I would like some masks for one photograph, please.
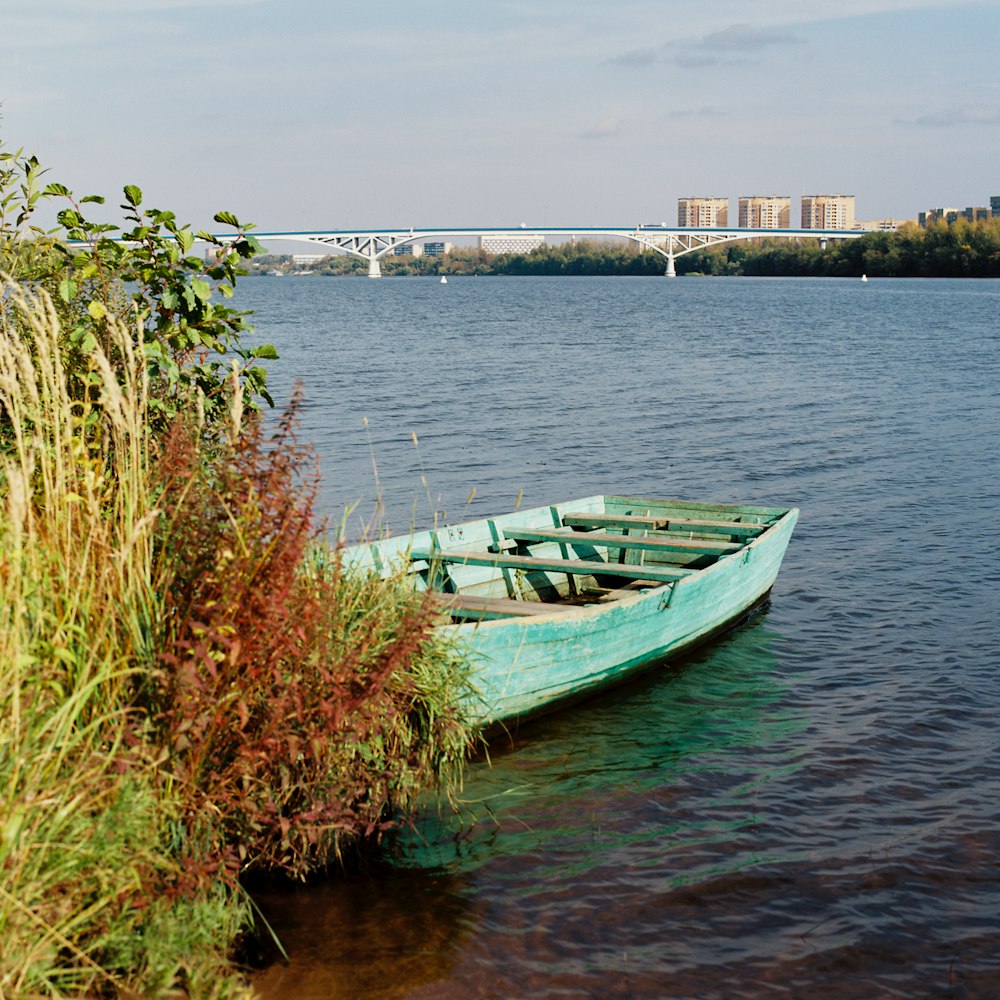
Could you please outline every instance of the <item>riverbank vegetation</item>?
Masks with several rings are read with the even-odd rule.
[[[206,239],[209,258],[192,253],[195,236],[166,212],[144,209],[139,188],[125,189],[126,230],[89,222],[67,188],[44,182],[36,160],[0,149],[0,803],[0,996],[238,996],[247,991],[231,955],[254,918],[244,878],[255,871],[305,879],[401,821],[421,791],[456,787],[469,737],[458,705],[467,685],[464,663],[435,633],[431,608],[402,583],[346,574],[315,515],[316,477],[312,452],[296,438],[295,399],[280,419],[262,419],[270,347],[245,350],[239,341],[248,321],[224,302],[256,246],[249,229],[225,212],[215,220],[234,229],[231,240]],[[40,203],[61,201],[58,230],[43,233],[34,223]]]
[[[817,239],[767,238],[734,242],[676,257],[676,274],[750,276],[909,277],[1000,277],[1000,218],[972,223],[965,220],[932,223],[925,229],[909,223],[894,231],[874,232],[853,239],[831,240],[822,248]],[[477,249],[458,247],[444,256],[390,256],[382,258],[381,266],[384,276],[452,275],[663,275],[667,263],[663,255],[623,240],[584,240],[543,247],[527,253],[492,255]],[[296,265],[291,257],[263,257],[254,269],[259,273],[310,273],[333,276],[367,275],[367,262],[357,257],[342,255]]]

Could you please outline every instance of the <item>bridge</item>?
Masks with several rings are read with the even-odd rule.
[[[254,236],[263,243],[275,240],[303,243],[367,259],[369,278],[381,278],[380,259],[403,245],[430,240],[515,236],[551,236],[595,238],[614,237],[631,241],[666,258],[665,276],[676,277],[675,262],[677,257],[701,249],[733,241],[776,237],[817,239],[824,248],[827,241],[856,238],[865,235],[866,231],[854,230],[714,228],[673,228],[662,225],[641,225],[633,227],[530,228],[522,224],[516,227],[492,228],[360,230],[298,232],[254,232]]]

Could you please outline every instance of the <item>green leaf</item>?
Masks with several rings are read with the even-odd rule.
[[[87,307],[88,312],[95,321],[100,321],[106,317],[106,310],[103,304],[95,300],[92,300]]]
[[[279,359],[279,355],[275,347],[270,344],[264,344],[254,348],[251,352],[251,356],[255,358],[269,360],[275,360]]]
[[[90,203],[105,204],[105,197],[98,195],[88,195],[81,198],[81,203]]]
[[[58,213],[57,218],[58,222],[67,229],[78,227],[83,221],[79,213],[72,209],[63,209]]]
[[[70,196],[70,190],[64,185],[56,183],[51,183],[43,190],[42,195],[45,196]]]
[[[211,286],[209,282],[198,279],[191,280],[191,288],[199,300],[206,303],[211,297]]]
[[[130,206],[136,207],[140,205],[142,201],[142,193],[140,188],[134,185],[126,185],[123,190],[126,199]]]
[[[241,258],[249,258],[259,253],[261,249],[259,242],[253,236],[247,236],[242,239],[236,241],[232,244],[232,248]]]
[[[76,282],[69,278],[63,278],[59,284],[59,295],[62,300],[68,303],[72,301],[76,294],[77,288]]]
[[[221,224],[233,226],[235,228],[240,228],[239,222],[236,216],[229,212],[222,211],[215,214],[213,218],[217,222]]]

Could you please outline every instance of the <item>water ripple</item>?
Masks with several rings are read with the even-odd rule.
[[[527,729],[470,770],[460,817],[427,810],[415,835],[398,839],[389,869],[295,893],[262,892],[260,902],[286,938],[291,957],[258,977],[264,997],[434,998],[507,997],[991,997],[1000,982],[1000,751],[997,651],[1000,646],[1000,479],[996,456],[999,283],[595,279],[344,281],[246,281],[240,304],[257,309],[260,338],[276,342],[285,359],[272,381],[279,397],[300,377],[305,385],[304,430],[316,442],[326,475],[322,501],[335,520],[350,499],[374,505],[373,455],[390,524],[429,523],[442,509],[459,518],[570,498],[602,491],[798,504],[803,513],[767,612],[747,626],[656,676]]]

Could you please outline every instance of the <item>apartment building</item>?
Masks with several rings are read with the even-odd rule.
[[[729,203],[727,198],[713,197],[689,197],[678,199],[678,227],[687,228],[723,228],[728,226],[728,211]]]
[[[855,196],[838,194],[834,195],[803,195],[801,202],[801,228],[806,229],[837,230],[849,230],[855,228]]]
[[[791,209],[791,198],[784,196],[745,196],[738,199],[738,225],[742,228],[765,229],[790,229]]]

